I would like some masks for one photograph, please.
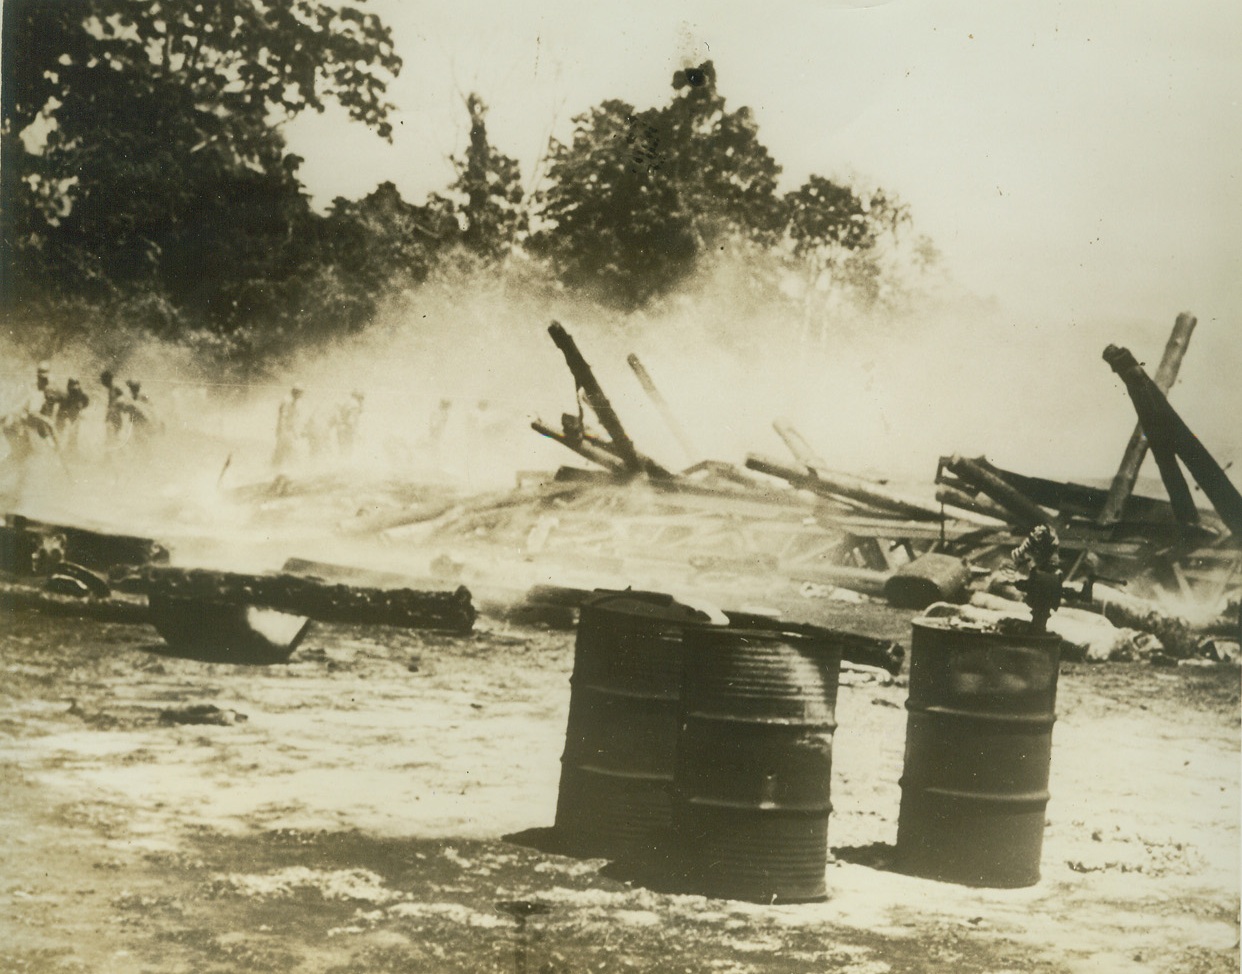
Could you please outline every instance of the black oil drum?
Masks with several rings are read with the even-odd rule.
[[[663,594],[631,591],[601,593],[582,604],[576,641],[570,704],[555,823],[559,844],[568,854],[614,859],[642,850],[657,832],[669,829],[681,683],[683,634],[690,629],[710,624],[710,617]]]
[[[769,628],[697,629],[686,633],[681,729],[678,742],[673,828],[688,888],[707,895],[761,902],[809,901],[825,898],[832,745],[842,645],[829,630],[768,623]]]
[[[897,847],[899,869],[914,875],[971,886],[1020,888],[1039,881],[1059,662],[1059,637],[1049,634],[1014,634],[954,628],[939,619],[916,619],[913,624],[906,741]]]

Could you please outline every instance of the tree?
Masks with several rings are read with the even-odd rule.
[[[803,286],[803,331],[809,336],[816,332],[822,342],[827,324],[824,306],[830,298],[848,298],[856,306],[867,309],[880,302],[886,283],[880,240],[895,240],[901,228],[910,222],[909,208],[880,189],[865,199],[853,189],[814,174],[802,186],[784,197],[786,239]]]
[[[270,307],[270,298],[308,259],[306,230],[315,222],[296,175],[299,160],[287,154],[275,122],[335,99],[354,118],[390,136],[386,84],[401,68],[387,28],[373,15],[321,0],[76,0],[72,3],[5,0],[1,118],[5,306],[51,293],[104,301],[147,290],[164,294],[194,322],[228,330]]]
[[[564,283],[593,291],[605,301],[629,310],[674,287],[693,271],[699,258],[730,235],[772,243],[780,235],[780,206],[775,191],[779,168],[757,137],[757,128],[747,108],[729,112],[717,90],[714,66],[709,62],[696,69],[676,72],[673,83],[676,93],[668,106],[639,112],[623,101],[607,101],[574,119],[574,137],[569,145],[553,140],[549,148],[548,185],[538,197],[541,227],[532,237],[531,248],[549,258]]]
[[[472,92],[465,100],[471,123],[470,140],[463,157],[453,159],[456,177],[449,190],[465,199],[464,205],[450,205],[451,212],[458,214],[464,224],[460,242],[468,249],[488,261],[497,261],[506,256],[527,228],[528,220],[518,162],[491,146],[486,127],[487,107],[478,94]]]
[[[424,281],[442,249],[452,245],[461,235],[454,215],[435,200],[423,207],[406,202],[392,182],[384,182],[359,202],[337,197],[318,230],[320,251],[319,267],[311,285],[316,297],[309,304],[328,309],[319,331],[357,331],[372,319],[384,295]]]

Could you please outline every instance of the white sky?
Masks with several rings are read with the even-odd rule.
[[[593,3],[465,0],[449,4],[372,0],[366,4],[391,26],[406,68],[391,90],[397,133],[391,147],[335,112],[297,120],[287,129],[292,150],[305,157],[302,177],[320,206],[338,194],[355,198],[390,179],[415,203],[452,179],[447,156],[464,148],[468,129],[462,95],[477,90],[488,104],[491,141],[520,161],[529,180],[552,132],[568,139],[571,117],[610,97],[644,107],[667,102],[673,70],[713,58],[729,107],[750,106],[790,189],[812,172],[893,190],[912,207],[916,230],[933,238],[955,280],[979,296],[996,300],[1013,322],[1011,334],[990,334],[987,341],[1032,343],[1070,386],[1080,378],[1092,395],[1074,415],[1111,410],[1101,441],[1123,443],[1134,414],[1116,405],[1120,385],[1098,358],[1105,343],[1127,344],[1154,368],[1176,313],[1191,310],[1200,322],[1174,399],[1189,423],[1222,459],[1242,458],[1242,396],[1236,389],[1242,366],[1242,113],[1242,4],[1235,0],[1171,3],[1164,0],[1050,0],[854,3],[803,0]],[[1097,450],[1081,464],[1108,473],[1116,460]]]

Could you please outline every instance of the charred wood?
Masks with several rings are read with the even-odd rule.
[[[560,348],[573,375],[577,388],[581,389],[587,402],[612,440],[626,468],[636,473],[642,469],[642,463],[613,406],[603,391],[572,337],[558,322],[553,321],[548,330],[555,344]]]
[[[933,505],[920,503],[897,497],[876,487],[842,475],[826,477],[816,472],[792,467],[770,458],[748,453],[745,467],[788,481],[792,486],[834,499],[842,499],[880,511],[914,520],[931,521],[940,519],[942,513]]]
[[[327,583],[314,578],[287,574],[256,575],[183,568],[149,568],[146,574],[149,595],[266,607],[324,622],[382,625],[463,633],[471,631],[476,615],[470,592],[464,586],[452,591],[419,591],[408,589],[384,589]]]
[[[1149,445],[1141,422],[1133,432],[1098,518],[1100,525],[1114,524],[1121,519],[1133,490]],[[1184,313],[1178,315],[1153,382],[1161,392],[1167,395],[1175,381],[1197,321],[1194,316]]]
[[[1104,352],[1105,359],[1126,385],[1145,432],[1155,451],[1155,441],[1165,440],[1202,489],[1234,537],[1242,538],[1242,496],[1215,460],[1168,402],[1165,397],[1127,349],[1110,345]]]
[[[1041,524],[1051,525],[1051,519],[1037,504],[1017,489],[979,462],[955,455],[941,460],[941,469],[937,475],[937,482],[942,483],[942,470],[947,469],[962,481],[987,495],[993,501],[1009,512],[1009,522],[1025,531]]]

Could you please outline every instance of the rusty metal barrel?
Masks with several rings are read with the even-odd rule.
[[[897,846],[898,868],[913,875],[966,885],[1001,888],[1029,886],[1039,881],[1059,662],[1059,637],[1048,634],[1012,633],[953,628],[944,620],[926,618],[914,620],[907,709],[907,728]]]
[[[615,859],[646,847],[653,835],[669,828],[681,682],[683,633],[709,623],[709,616],[664,594],[628,591],[599,593],[582,604],[576,640],[570,703],[555,822],[559,843],[568,854]]]
[[[683,859],[684,878],[692,890],[708,895],[762,902],[808,901],[825,898],[832,745],[842,644],[828,630],[769,622],[767,627],[700,628],[686,633],[681,727],[676,764],[673,834]]]

